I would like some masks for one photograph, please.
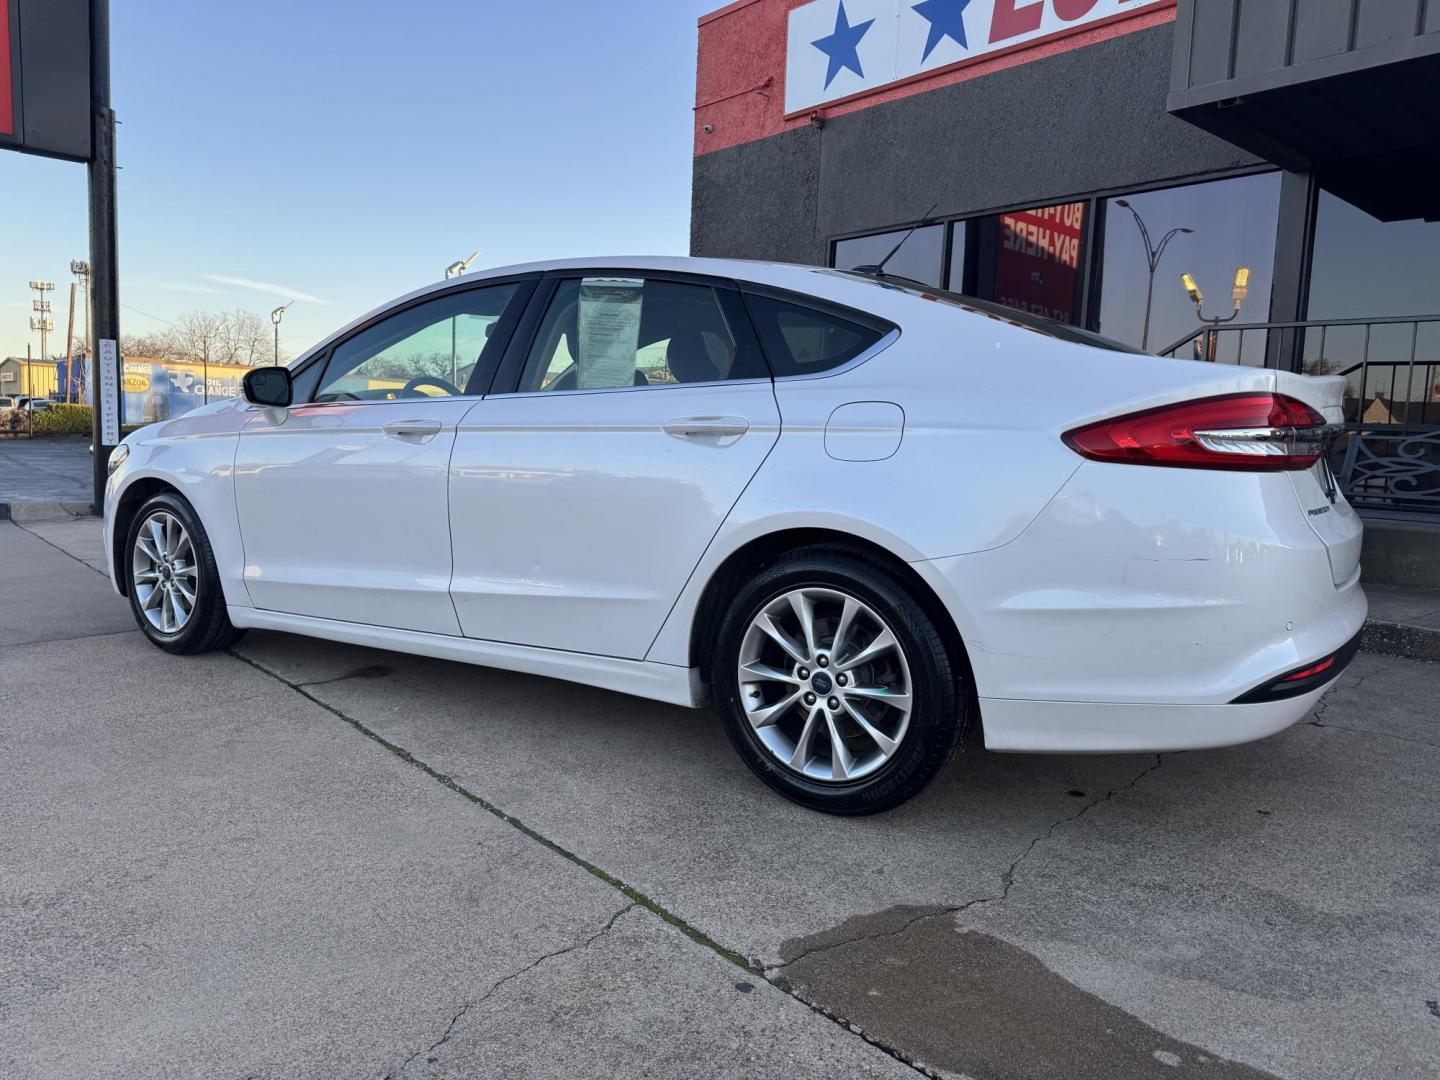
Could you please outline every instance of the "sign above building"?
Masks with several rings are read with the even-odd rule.
[[[930,73],[1046,39],[1067,35],[1150,8],[1173,7],[1175,0],[815,0],[789,12],[785,100],[786,114],[793,114]]]
[[[90,33],[88,0],[0,0],[0,148],[87,162],[91,156],[92,120],[90,101]]]

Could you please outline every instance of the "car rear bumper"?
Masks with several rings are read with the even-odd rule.
[[[1017,540],[991,551],[912,564],[950,609],[968,651],[988,746],[1005,750],[1076,752],[1149,751],[1221,746],[1263,737],[1303,718],[1325,687],[1283,699],[1240,705],[1237,700],[1343,650],[1361,630],[1368,610],[1357,569],[1339,586],[1333,582],[1330,553],[1307,520],[1286,474],[1246,474],[1086,464]]]
[[[1305,717],[1328,688],[1323,686],[1302,696],[1254,705],[1161,705],[980,699],[986,748],[993,751],[1028,753],[1104,753],[1157,752],[1208,749],[1258,740],[1282,731]]]

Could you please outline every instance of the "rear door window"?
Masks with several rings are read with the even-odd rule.
[[[580,277],[561,281],[539,327],[520,380],[520,392],[605,390],[719,382],[769,377],[761,358],[735,340],[715,289],[707,285],[636,277]]]

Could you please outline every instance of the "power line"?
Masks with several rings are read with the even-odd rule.
[[[118,305],[127,310],[165,324],[172,327],[177,327],[174,322],[124,304]]]

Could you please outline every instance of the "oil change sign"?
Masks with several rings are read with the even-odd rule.
[[[1076,31],[1141,11],[1174,6],[1175,0],[817,0],[794,9],[789,15],[785,97],[787,114],[796,113],[920,75]]]

